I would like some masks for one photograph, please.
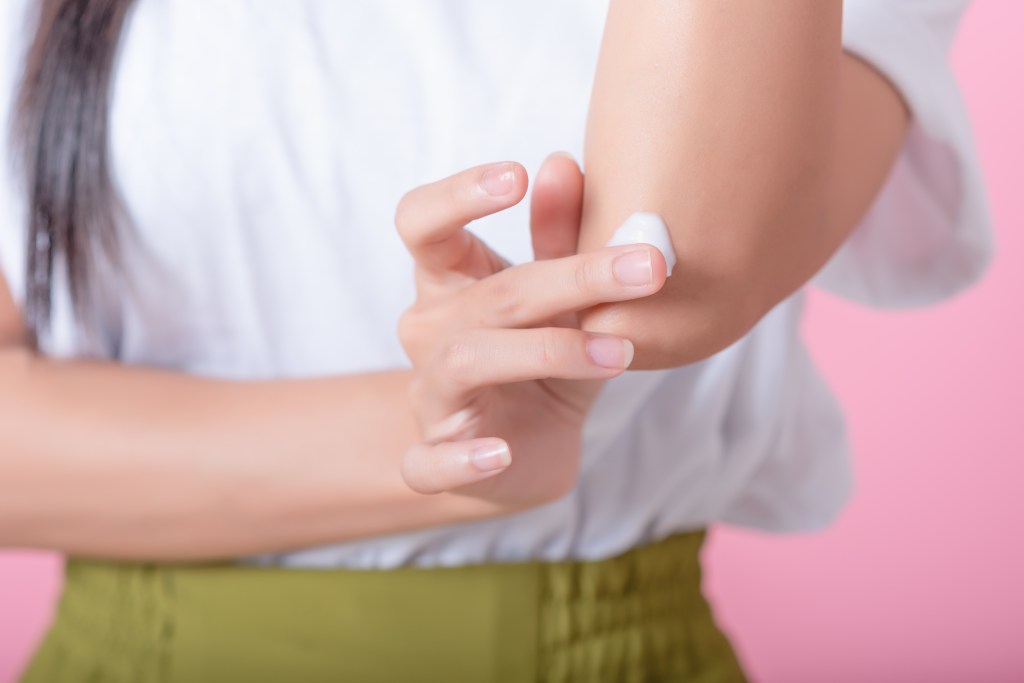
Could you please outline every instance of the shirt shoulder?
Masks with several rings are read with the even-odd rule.
[[[835,293],[875,307],[913,307],[934,303],[959,293],[979,279],[991,261],[993,246],[992,228],[982,169],[974,141],[967,108],[948,56],[968,0],[847,0],[844,6],[843,48],[872,65],[899,90],[911,113],[911,121],[902,148],[882,189],[854,232],[816,279],[816,283]]]

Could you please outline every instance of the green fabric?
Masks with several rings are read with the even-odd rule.
[[[290,681],[314,683],[322,681],[480,683],[642,681],[743,682],[744,677],[730,647],[716,626],[700,590],[699,553],[704,534],[691,532],[599,562],[496,564],[434,569],[406,568],[384,571],[261,568],[230,565],[157,565],[70,561],[56,621],[23,679],[23,683],[178,683]]]

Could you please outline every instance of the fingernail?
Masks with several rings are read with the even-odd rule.
[[[658,214],[650,212],[638,212],[631,215],[615,232],[605,246],[615,246],[639,243],[647,243],[659,249],[665,259],[667,268],[666,277],[670,276],[677,260],[676,255],[669,232],[665,223]]]
[[[615,258],[613,262],[613,272],[616,279],[622,284],[630,286],[640,286],[650,284],[653,280],[653,269],[649,251],[644,249],[627,252]]]
[[[515,166],[510,163],[505,163],[494,167],[486,171],[482,176],[479,182],[480,187],[488,194],[495,197],[500,197],[508,194],[514,189],[515,175]]]
[[[470,460],[477,469],[484,472],[491,472],[507,468],[511,463],[511,458],[510,453],[506,444],[503,443],[497,446],[491,445],[478,447],[470,451]]]
[[[622,369],[628,367],[633,359],[634,351],[633,344],[628,340],[613,337],[591,336],[588,340],[586,345],[588,354],[595,364],[608,368]]]

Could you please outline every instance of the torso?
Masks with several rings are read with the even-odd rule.
[[[141,0],[126,34],[114,93],[112,147],[115,172],[131,218],[131,288],[110,299],[106,337],[94,351],[136,363],[219,377],[272,378],[358,372],[409,365],[394,334],[399,314],[414,298],[411,263],[392,225],[394,207],[405,190],[478,163],[514,158],[534,171],[547,153],[561,148],[579,156],[604,13],[604,3],[533,0],[511,4],[400,0],[188,3]],[[746,338],[705,362],[666,371],[629,373],[608,383],[587,423],[582,480],[565,500],[515,516],[252,560],[296,565],[377,567],[603,556],[721,519],[780,529],[817,525],[841,504],[849,484],[841,421],[834,402],[807,359],[797,337],[799,295],[776,308]],[[525,204],[471,228],[513,263],[532,259]],[[73,334],[59,344],[75,353]]]

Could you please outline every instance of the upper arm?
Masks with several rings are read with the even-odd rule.
[[[846,140],[845,161],[859,174],[870,174],[870,169],[857,168],[865,159],[855,148],[862,144],[874,145],[893,137],[893,130],[881,127],[894,116],[886,109],[897,91],[907,109],[897,152],[881,185],[872,194],[867,206],[855,196],[836,197],[833,202],[841,211],[830,228],[852,232],[815,279],[815,284],[865,305],[884,308],[903,308],[933,304],[959,293],[979,279],[991,260],[994,245],[983,172],[971,131],[970,115],[948,55],[969,0],[846,0],[844,20],[844,47],[860,59],[864,82],[851,89],[861,94],[852,100],[878,109],[855,114],[864,133]],[[889,104],[877,94],[889,87]]]
[[[882,184],[899,151],[908,116],[897,92],[876,70],[841,50],[840,3],[790,0],[777,4],[735,2],[680,6],[674,14],[659,3],[640,3],[651,12],[627,11],[622,1],[612,5],[600,58],[587,131],[585,201],[580,250],[600,247],[621,220],[634,211],[656,211],[665,218],[677,251],[677,268],[662,290],[648,298],[596,307],[583,316],[585,328],[629,337],[638,349],[634,368],[670,367],[706,358],[740,338],[771,308],[811,278],[850,234]],[[651,37],[643,42],[629,39],[641,33]]]
[[[772,305],[808,279],[821,268],[856,228],[886,180],[903,144],[910,116],[908,109],[899,92],[885,76],[865,61],[850,53],[844,53],[839,74],[839,103],[823,222],[819,225],[809,225],[804,228],[804,241],[813,246],[796,265],[798,276],[791,281],[780,280]]]

